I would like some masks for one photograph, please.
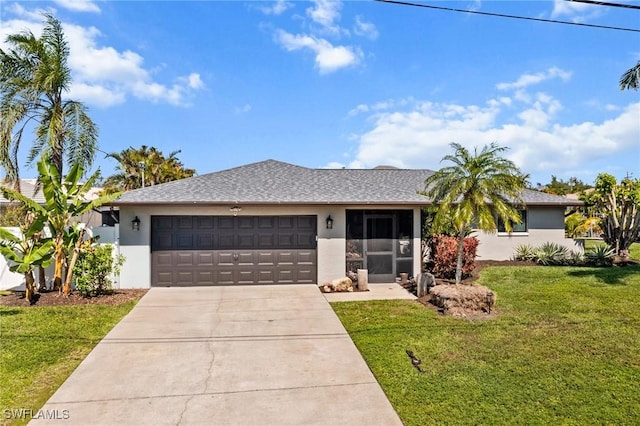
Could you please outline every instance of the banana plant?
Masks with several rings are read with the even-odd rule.
[[[45,206],[47,221],[51,231],[53,240],[55,265],[54,271],[53,286],[55,290],[62,290],[63,294],[68,295],[71,290],[69,280],[66,280],[63,286],[63,269],[66,262],[67,252],[66,247],[75,245],[77,238],[81,238],[81,234],[76,232],[75,228],[71,226],[72,218],[96,208],[117,198],[121,193],[105,195],[92,200],[87,200],[86,195],[93,187],[99,176],[98,170],[83,183],[79,182],[84,173],[83,167],[77,163],[72,166],[66,176],[62,178],[53,163],[44,156],[38,163],[39,179],[45,200]]]
[[[33,272],[35,266],[47,267],[51,262],[53,251],[53,241],[49,238],[43,238],[43,232],[45,225],[45,217],[31,212],[27,216],[25,223],[21,228],[21,232],[19,236],[15,235],[6,229],[0,227],[0,253],[7,259],[11,271],[23,274],[25,278],[25,298],[33,305],[36,292]]]

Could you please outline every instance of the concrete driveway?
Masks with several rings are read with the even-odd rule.
[[[138,304],[97,346],[45,405],[41,413],[63,420],[33,420],[32,424],[51,423],[58,424],[181,425],[197,424],[218,425],[401,425],[400,420],[332,309],[315,285],[289,285],[283,286],[208,287],[190,288],[152,288]]]

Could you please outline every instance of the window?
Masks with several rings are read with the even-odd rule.
[[[518,210],[521,218],[521,224],[512,223],[512,233],[523,233],[528,231],[527,222],[527,211],[523,209],[524,210]],[[504,222],[499,218],[497,220],[497,229],[499,233],[503,233],[507,232]]]

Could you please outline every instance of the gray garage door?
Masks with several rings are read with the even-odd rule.
[[[308,283],[316,283],[317,269],[316,215],[296,216],[151,216],[152,286],[191,286]]]

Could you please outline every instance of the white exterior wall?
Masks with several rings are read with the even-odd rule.
[[[119,245],[120,253],[125,256],[125,262],[122,268],[120,278],[120,288],[147,288],[151,286],[150,217],[154,215],[232,215],[228,207],[216,206],[134,206],[122,206],[120,210],[120,228]],[[305,205],[301,206],[241,206],[242,210],[237,214],[246,216],[265,215],[317,215],[317,229],[318,233],[317,260],[318,284],[344,276],[346,267],[346,209],[403,209],[403,206],[364,206],[360,205],[346,206],[331,206]],[[420,272],[421,265],[420,252],[420,208],[414,208],[414,276]],[[131,222],[136,215],[140,220],[140,231],[132,230]],[[330,214],[334,221],[332,230],[326,229],[326,219]]]
[[[571,250],[582,252],[583,247],[580,241],[565,237],[564,224],[564,207],[544,207],[532,206],[527,208],[527,232],[501,233],[495,233],[491,234],[477,231],[473,234],[479,239],[478,254],[478,260],[507,260],[513,257],[517,246],[526,244],[535,247],[547,242],[557,243],[566,247]]]

